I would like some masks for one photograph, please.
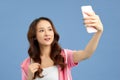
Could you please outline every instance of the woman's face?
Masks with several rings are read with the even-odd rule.
[[[38,22],[36,29],[36,38],[40,46],[50,46],[52,43],[54,39],[54,32],[52,26],[49,21],[45,20],[42,20]]]

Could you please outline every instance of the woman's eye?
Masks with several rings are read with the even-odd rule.
[[[49,31],[52,31],[52,29],[49,29]]]
[[[44,30],[39,30],[39,32],[44,32]]]

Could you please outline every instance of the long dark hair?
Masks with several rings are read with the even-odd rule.
[[[53,61],[55,66],[56,65],[59,65],[63,71],[63,69],[64,69],[66,65],[63,57],[60,53],[61,53],[62,49],[59,44],[58,42],[59,40],[59,35],[56,30],[53,23],[52,22],[49,18],[43,17],[41,17],[36,19],[30,24],[27,36],[28,37],[29,45],[30,45],[28,51],[28,53],[30,57],[33,61],[38,63],[41,64],[40,54],[41,55],[40,47],[37,40],[36,39],[36,25],[37,25],[39,21],[44,20],[48,21],[51,25],[53,29],[54,35],[54,39],[51,45],[51,50],[50,57]],[[41,67],[37,72],[35,72],[34,78],[39,77],[43,77],[41,76],[40,75],[40,74],[42,71]]]

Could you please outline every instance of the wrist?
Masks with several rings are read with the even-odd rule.
[[[27,80],[33,80],[33,78],[32,77],[28,77]]]
[[[33,80],[33,75],[28,74],[27,80]]]
[[[102,34],[103,32],[103,30],[97,30],[99,31],[97,32]]]

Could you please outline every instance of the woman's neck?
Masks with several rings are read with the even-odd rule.
[[[40,56],[50,56],[51,48],[51,46],[42,46],[41,48],[40,46],[41,53],[42,55]]]

